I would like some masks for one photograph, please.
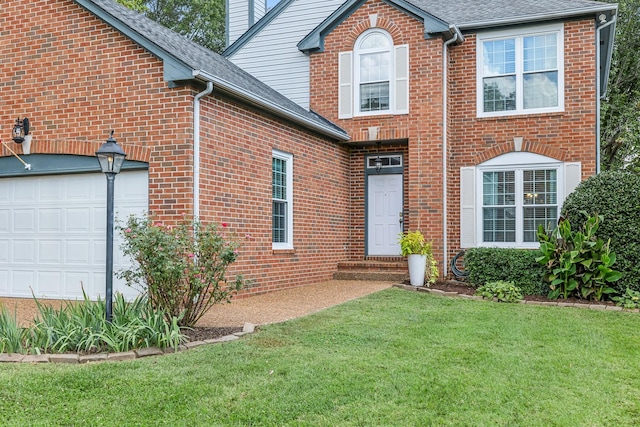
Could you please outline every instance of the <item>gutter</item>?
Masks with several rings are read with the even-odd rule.
[[[448,189],[447,184],[447,159],[448,155],[447,138],[447,123],[448,111],[447,106],[448,98],[447,94],[448,82],[447,74],[448,66],[448,46],[456,42],[463,42],[464,38],[457,26],[451,25],[449,28],[453,35],[451,38],[443,43],[443,71],[442,86],[443,90],[442,101],[443,120],[442,151],[443,161],[442,159],[443,173],[443,190],[442,194],[443,202],[443,277],[446,278],[448,273],[447,268],[448,262],[448,238],[447,217],[448,213],[447,206],[448,201],[447,196]]]
[[[200,100],[204,97],[213,92],[213,82],[208,82],[205,90],[197,94],[194,98],[193,121],[193,129],[194,135],[193,139],[194,143],[193,164],[193,169],[194,173],[193,180],[194,189],[193,190],[193,215],[194,219],[198,219],[200,214]]]
[[[599,174],[601,170],[601,101],[606,95],[606,89],[604,92],[601,87],[601,49],[600,45],[601,41],[601,30],[616,23],[617,15],[613,15],[610,21],[607,22],[596,28],[596,174]],[[610,41],[613,42],[613,37]],[[608,78],[608,75],[604,77]]]
[[[347,133],[338,128],[335,128],[328,125],[324,126],[290,110],[282,107],[256,94],[247,91],[229,82],[223,80],[213,75],[202,70],[193,70],[193,77],[200,80],[208,83],[212,83],[220,90],[246,102],[266,110],[280,117],[285,118],[304,127],[312,129],[324,135],[340,141],[348,141],[350,138]]]
[[[457,27],[461,30],[477,29],[484,28],[509,25],[530,23],[534,23],[542,21],[555,20],[559,20],[567,18],[606,12],[610,12],[615,9],[608,5],[606,6],[599,6],[593,7],[570,11],[550,12],[505,19],[500,19],[472,22],[458,25]]]

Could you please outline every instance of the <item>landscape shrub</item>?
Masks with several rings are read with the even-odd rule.
[[[523,300],[523,295],[520,289],[511,281],[497,281],[495,282],[490,282],[478,288],[475,294],[487,299],[495,299],[500,302],[514,303]]]
[[[601,215],[603,220],[598,231],[598,236],[606,242],[611,239],[610,248],[617,256],[616,267],[622,274],[622,278],[613,285],[618,293],[623,294],[627,288],[640,291],[640,175],[634,172],[622,171],[602,172],[585,180],[568,196],[563,205],[561,213],[571,222],[574,231],[578,231],[587,216]]]
[[[501,248],[473,248],[466,251],[464,257],[464,269],[468,274],[467,280],[474,288],[492,282],[506,281],[512,282],[526,295],[547,295],[549,288],[543,279],[545,270],[535,259],[538,254],[536,250]]]
[[[235,280],[229,283],[226,276],[227,269],[237,258],[239,243],[233,236],[228,236],[214,223],[203,224],[198,220],[189,221],[185,219],[174,226],[152,221],[151,217],[145,216],[141,218],[130,216],[125,226],[119,227],[124,239],[121,250],[134,262],[132,267],[117,274],[131,286],[136,287],[147,294],[150,303],[153,308],[164,312],[168,320],[178,317],[180,326],[192,327],[215,303],[228,302],[234,293],[241,289],[243,282],[241,276],[236,276]],[[222,228],[226,228],[226,224],[222,224]]]
[[[549,283],[551,290],[547,298],[556,299],[560,296],[566,299],[571,296],[599,301],[606,295],[616,294],[616,290],[609,285],[620,279],[621,273],[612,269],[616,261],[616,254],[610,250],[609,241],[605,242],[602,238],[596,236],[602,220],[602,216],[591,216],[584,222],[579,231],[573,231],[569,219],[563,219],[552,231],[546,231],[541,224],[537,232],[540,243],[539,256],[535,259],[546,268],[545,280]]]
[[[90,301],[85,293],[83,300],[77,302],[69,301],[58,309],[42,304],[36,299],[38,313],[31,327],[25,329],[24,338],[24,349],[31,353],[57,353],[74,352],[78,353],[115,352],[122,352],[140,348],[154,347],[175,349],[186,340],[179,327],[177,318],[167,321],[163,312],[154,310],[143,295],[138,296],[133,302],[127,302],[120,293],[115,293],[111,323],[106,321],[106,306],[104,301]]]
[[[18,353],[22,351],[22,347],[23,333],[24,329],[18,325],[16,313],[11,315],[5,307],[0,303],[0,353]]]

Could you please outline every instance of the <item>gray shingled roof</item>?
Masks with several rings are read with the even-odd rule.
[[[113,0],[76,0],[77,3],[88,9],[163,60],[166,68],[168,62],[184,66],[189,69],[190,75],[174,72],[176,79],[182,78],[186,80],[197,79],[214,81],[214,90],[220,90],[261,107],[275,114],[337,139],[348,140],[349,138],[345,131],[313,112],[308,111],[243,70],[222,56],[195,43],[167,28],[121,5]]]
[[[493,0],[489,1],[467,0],[455,0],[446,2],[439,0],[406,0],[406,1],[446,22],[457,26],[462,29],[472,29],[500,25],[507,23],[517,23],[547,20],[611,10],[616,8],[615,4],[588,0]]]

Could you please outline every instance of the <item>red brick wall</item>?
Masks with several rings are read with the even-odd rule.
[[[434,251],[438,261],[443,259],[442,152],[442,39],[423,39],[423,24],[380,0],[369,0],[328,35],[324,41],[324,51],[311,54],[311,108],[342,126],[357,140],[371,126],[379,126],[381,132],[392,137],[406,137],[409,146],[387,147],[391,151],[405,151],[405,188],[408,229],[421,229],[434,244]],[[514,137],[523,137],[525,150],[545,155],[565,161],[581,161],[583,178],[595,173],[595,36],[593,20],[579,20],[565,23],[565,111],[561,113],[528,115],[502,118],[476,118],[476,69],[475,34],[466,34],[464,44],[450,48],[448,100],[448,168],[447,217],[448,241],[447,260],[459,250],[459,196],[459,167],[474,165],[512,150]],[[393,38],[394,45],[409,44],[410,60],[410,111],[407,115],[360,117],[338,120],[338,53],[352,50],[358,36],[370,28],[369,16],[377,13],[377,26],[388,31]],[[350,256],[357,260],[364,256],[364,196],[363,149],[353,149],[351,164],[351,237],[352,245]]]
[[[407,145],[384,147],[384,151],[404,152],[405,210],[405,229],[421,229],[427,238],[434,243],[434,252],[439,260],[442,256],[442,164],[441,160],[442,124],[442,64],[441,55],[442,41],[438,39],[425,40],[423,34],[424,28],[422,23],[379,0],[370,0],[350,16],[324,39],[324,52],[311,54],[311,83],[310,102],[311,108],[344,128],[357,140],[363,141],[358,135],[365,134],[369,126],[378,126],[381,134],[393,139],[406,139]],[[410,87],[409,114],[360,117],[344,120],[338,119],[338,66],[338,53],[353,50],[357,38],[370,27],[370,14],[377,14],[377,27],[385,29],[392,36],[394,45],[409,44]],[[351,195],[352,220],[351,227],[351,238],[352,246],[350,254],[353,259],[362,259],[365,253],[364,176],[364,150],[357,149],[352,152]]]
[[[448,175],[449,191],[448,201],[449,257],[458,251],[460,239],[459,216],[459,179],[460,167],[476,165],[499,155],[513,151],[513,137],[523,137],[523,150],[543,155],[566,162],[582,162],[582,179],[595,174],[596,150],[596,94],[595,89],[596,73],[595,28],[593,20],[568,21],[564,24],[565,94],[565,111],[560,113],[536,114],[494,118],[476,118],[476,38],[474,34],[466,34],[464,43],[450,49],[449,70],[449,143]]]
[[[114,128],[117,140],[131,160],[149,162],[149,209],[161,219],[170,222],[193,212],[193,95],[204,88],[184,87],[169,89],[163,78],[162,62],[73,2],[64,0],[32,1],[27,9],[20,0],[4,0],[0,12],[0,125],[6,143],[16,117],[30,117],[33,137],[31,153],[54,153],[92,156]],[[202,100],[201,143],[201,218],[205,221],[227,222],[242,240],[243,247],[233,272],[241,272],[256,285],[249,293],[301,285],[331,278],[337,262],[346,259],[348,240],[349,154],[333,142],[269,115],[220,96],[215,92]],[[294,154],[294,251],[274,252],[271,246],[271,153],[274,148]],[[11,142],[12,148],[20,154],[21,148]],[[11,155],[3,146],[1,156]]]

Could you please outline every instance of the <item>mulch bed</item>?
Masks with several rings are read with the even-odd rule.
[[[455,292],[459,294],[470,295],[474,295],[476,290],[476,289],[462,282],[456,281],[448,281],[444,282],[440,281],[430,286],[431,289],[441,290],[447,292]],[[553,302],[575,303],[584,304],[604,305],[611,306],[615,306],[615,303],[611,301],[592,301],[583,299],[573,298],[553,300],[548,299],[546,296],[540,295],[524,295],[524,301]],[[405,281],[404,284],[409,285],[409,281]]]
[[[183,330],[183,332],[188,338],[189,342],[199,341],[203,341],[207,339],[214,339],[233,334],[233,333],[240,332],[244,329],[241,327],[193,327],[195,328]]]

